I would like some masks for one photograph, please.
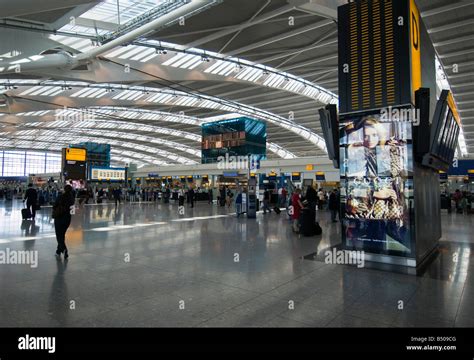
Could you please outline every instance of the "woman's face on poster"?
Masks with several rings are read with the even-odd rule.
[[[363,132],[364,137],[363,135],[364,146],[370,148],[374,148],[378,145],[380,138],[379,134],[376,128],[372,126],[365,126]]]

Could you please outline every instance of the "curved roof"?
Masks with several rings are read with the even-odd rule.
[[[56,149],[80,139],[109,143],[114,149],[114,160],[163,165],[199,161],[201,124],[215,119],[243,115],[265,120],[267,124],[269,157],[286,158],[321,155],[326,153],[316,110],[328,103],[337,103],[337,25],[334,19],[336,6],[344,1],[324,1],[325,7],[314,1],[292,0],[241,0],[237,8],[234,1],[181,1],[170,7],[163,1],[119,0],[120,16],[117,16],[117,2],[110,0],[73,7],[60,13],[48,12],[48,0],[44,0],[44,12],[4,19],[3,33],[22,28],[23,43],[0,43],[0,90],[0,148],[45,148]],[[416,0],[440,59],[439,82],[447,81],[459,106],[465,139],[461,152],[473,152],[472,136],[474,89],[472,84],[474,36],[467,23],[474,14],[474,7],[470,2],[441,0]],[[172,14],[193,5],[191,14],[171,20]],[[26,29],[22,20],[33,16],[37,22]],[[463,73],[453,73],[454,65],[460,65]]]

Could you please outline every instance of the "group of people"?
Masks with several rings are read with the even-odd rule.
[[[467,191],[461,192],[458,188],[450,197],[448,194],[448,197],[451,201],[452,202],[457,213],[468,214],[470,209],[469,209],[473,199],[472,199],[470,195]],[[448,210],[452,212],[451,208],[452,206],[450,203],[448,209]]]
[[[303,212],[307,212],[309,221],[315,221],[316,215],[316,208],[322,209],[326,201],[326,193],[320,189],[318,193],[312,186],[308,186],[305,193],[303,195],[300,188],[296,188],[290,198],[289,207],[289,213],[293,221],[293,228],[295,232],[298,232],[302,225],[302,218]],[[338,189],[334,188],[327,197],[328,209],[331,213],[331,222],[337,222],[336,217],[340,218],[340,195]]]

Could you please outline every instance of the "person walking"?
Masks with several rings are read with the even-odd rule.
[[[287,207],[287,191],[285,187],[282,187],[281,192],[281,200],[280,207]]]
[[[292,195],[291,200],[291,217],[293,221],[293,231],[297,233],[299,232],[299,228],[300,224],[299,222],[301,213],[301,209],[304,207],[301,201],[301,197],[300,196],[301,190],[298,188],[296,188]]]
[[[53,206],[53,211],[52,216],[54,220],[54,224],[57,242],[56,256],[60,256],[63,252],[66,260],[68,257],[68,250],[65,241],[65,237],[67,230],[70,225],[71,221],[71,206],[74,206],[75,200],[73,194],[72,188],[69,184],[64,187],[64,193],[60,194]]]
[[[116,205],[121,204],[121,191],[119,187],[117,187],[112,191],[115,202],[115,206],[118,206]]]
[[[269,206],[270,200],[270,193],[267,188],[265,188],[263,202],[263,211],[265,215],[267,210],[271,213],[271,210]]]
[[[309,209],[314,210],[316,210],[316,208],[318,201],[318,195],[316,191],[312,186],[308,185],[306,192],[305,199],[306,200],[308,201],[308,205]]]
[[[26,200],[26,208],[29,209],[32,216],[32,219],[35,220],[36,211],[37,203],[37,199],[38,195],[37,190],[33,188],[33,184],[31,182],[28,186],[28,188],[25,193],[23,201],[24,203]]]
[[[212,188],[209,188],[208,193],[208,198],[209,204],[212,204],[213,202],[213,193]]]
[[[318,196],[318,209],[321,210],[322,210],[325,202],[325,197],[324,193],[322,189],[321,188],[317,194]]]
[[[338,212],[339,206],[339,198],[337,189],[333,189],[329,197],[328,206],[328,207],[331,212],[331,219],[332,223],[337,222],[336,218],[336,214],[337,215],[339,219],[339,210]]]
[[[226,189],[225,187],[221,187],[219,193],[219,203],[221,207],[223,207],[225,206],[226,198]]]
[[[227,198],[226,196],[228,208],[230,208],[232,204],[233,200],[233,197],[234,195],[231,189],[228,188],[227,191]]]
[[[189,201],[191,205],[191,208],[194,208],[195,194],[195,192],[192,186],[190,186],[188,193]]]

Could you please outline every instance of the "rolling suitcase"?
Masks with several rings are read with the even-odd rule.
[[[27,208],[25,208],[21,210],[23,220],[26,220],[32,217],[31,211]]]

